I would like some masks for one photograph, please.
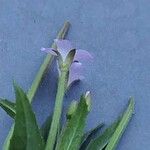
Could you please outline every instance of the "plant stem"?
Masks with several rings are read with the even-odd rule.
[[[53,61],[54,57],[52,55],[48,54],[44,60],[34,80],[32,84],[30,89],[29,90],[27,94],[29,100],[31,103],[39,86],[41,82],[43,77],[47,71],[48,68],[52,61]],[[67,33],[69,28],[70,24],[69,22],[65,22],[64,25],[60,31],[57,36],[57,39],[63,39]],[[53,43],[51,47],[55,48],[56,47],[54,43]]]
[[[27,95],[30,102],[31,103],[39,86],[41,81],[42,81],[42,79],[47,70],[47,69],[51,63],[53,59],[53,55],[52,57],[49,53],[44,60],[34,80],[31,86],[31,87],[28,92]],[[69,22],[65,22],[63,26],[59,32],[57,36],[57,39],[64,39],[69,29],[70,25],[70,23]],[[8,136],[7,136],[3,146],[3,150],[9,150],[9,148],[10,140],[12,136],[14,128],[14,124],[13,124],[8,134]],[[55,47],[55,45],[53,42],[52,47]]]
[[[62,69],[59,79],[58,83],[58,87],[57,92],[55,106],[52,120],[51,127],[49,133],[45,150],[53,150],[55,144],[57,133],[59,126],[61,115],[62,109],[63,99],[65,92],[67,80],[68,69]]]

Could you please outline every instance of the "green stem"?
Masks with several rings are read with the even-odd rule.
[[[27,94],[29,100],[31,103],[33,99],[42,79],[44,75],[47,70],[47,69],[51,63],[53,59],[53,56],[52,56],[48,54],[44,60],[34,80],[32,84],[30,89],[29,90]],[[70,23],[69,22],[65,22],[63,26],[59,32],[56,38],[59,39],[64,39],[69,29],[70,25]],[[9,148],[10,140],[12,136],[14,128],[14,123],[10,130],[7,137],[6,138],[6,139],[3,146],[3,150],[8,150]],[[55,47],[55,45],[53,42],[52,47]]]
[[[53,60],[54,58],[52,55],[48,54],[44,60],[34,80],[32,84],[30,89],[29,90],[27,94],[29,100],[31,103],[39,86],[42,80],[42,79],[46,72],[49,66]],[[68,31],[70,24],[69,22],[65,22],[64,25],[60,31],[57,36],[57,39],[63,39]],[[55,48],[56,47],[54,43],[53,43],[51,47]]]
[[[62,109],[63,99],[65,92],[66,87],[67,77],[68,70],[66,69],[62,69],[59,79],[58,83],[58,87],[57,92],[55,105],[54,112],[52,120],[51,127],[49,132],[49,136],[48,137],[46,146],[45,150],[53,150],[55,144],[57,133],[59,126],[59,124],[61,116]]]

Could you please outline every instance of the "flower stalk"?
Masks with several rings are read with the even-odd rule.
[[[47,55],[42,64],[32,84],[30,89],[29,90],[27,94],[29,100],[31,103],[39,86],[41,82],[43,77],[45,74],[47,70],[47,69],[51,63],[53,61],[54,57],[53,55],[47,54]],[[63,39],[67,33],[69,28],[70,24],[69,22],[65,22],[64,25],[60,31],[57,36],[58,39]],[[56,44],[54,42],[51,47],[56,48]]]
[[[61,71],[60,76],[58,82],[58,87],[57,92],[55,105],[54,110],[51,126],[49,133],[45,150],[53,150],[55,143],[58,130],[61,116],[63,102],[63,98],[66,90],[67,84],[69,67],[67,67],[64,63],[60,69]]]

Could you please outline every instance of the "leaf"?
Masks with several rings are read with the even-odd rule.
[[[89,145],[88,146],[87,150],[103,150],[103,148],[107,147],[107,144],[110,145],[109,141],[110,142],[110,140],[112,140],[112,135],[114,138],[113,137],[113,141],[117,141],[116,142],[111,142],[112,143],[113,143],[113,146],[118,143],[119,139],[120,138],[116,139],[117,136],[114,137],[114,134],[117,135],[115,134],[118,129],[119,125],[121,129],[124,126],[122,126],[123,124],[121,123],[123,119],[125,121],[126,118],[129,121],[128,119],[132,117],[131,116],[133,112],[134,107],[134,103],[133,99],[131,99],[129,104],[128,107],[121,117],[120,117],[101,134],[103,135],[101,135],[97,138],[91,141]],[[113,150],[111,149],[110,148],[110,147],[109,147],[104,150]]]
[[[14,85],[16,96],[16,115],[15,120],[14,131],[11,139],[10,142],[9,150],[44,150],[44,143],[39,131],[35,116],[33,112],[30,104],[28,99],[26,95],[21,88],[19,88],[15,83]]]
[[[93,129],[92,129],[86,133],[84,134],[82,142],[80,148],[80,150],[85,150],[88,144],[88,142],[89,144],[93,137],[94,138],[100,130],[104,125],[102,122],[101,124],[100,124],[96,127]]]
[[[105,150],[115,150],[119,142],[119,141],[123,134],[132,116],[134,109],[134,105],[135,105],[133,97],[132,99],[131,97],[129,103],[128,107],[124,113],[122,118],[113,135],[110,140],[110,141],[107,146]]]
[[[116,128],[119,123],[120,119],[119,117],[115,122],[114,122],[107,128],[105,130],[101,135],[96,138],[92,140],[91,141],[88,146],[87,149],[88,150],[102,150],[108,143]]]
[[[13,134],[14,128],[14,123],[11,127],[11,128],[7,136],[3,145],[3,146],[2,150],[9,150],[10,142],[10,140]]]
[[[84,96],[81,96],[81,98],[78,106],[75,112],[72,116],[71,118],[68,122],[66,126],[62,132],[59,139],[57,144],[56,146],[56,150],[75,150],[79,149],[79,147],[81,143],[82,138],[85,125],[86,118],[88,113],[88,107],[86,103],[86,100]]]
[[[89,91],[87,91],[85,95],[86,99],[86,101],[88,108],[89,113],[90,112],[92,104],[91,96],[91,92]]]
[[[45,121],[40,129],[41,134],[44,139],[45,143],[47,140],[49,131],[52,119],[52,116],[51,115],[47,117],[46,121]]]
[[[4,111],[5,110],[8,115],[13,118],[14,118],[16,114],[15,103],[12,102],[5,99],[0,99],[0,103],[1,109],[2,107]]]

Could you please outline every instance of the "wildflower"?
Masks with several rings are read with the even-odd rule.
[[[81,80],[85,77],[82,74],[83,67],[82,64],[86,61],[91,61],[93,57],[92,56],[88,51],[80,49],[75,49],[69,40],[63,40],[55,39],[54,41],[56,45],[57,48],[56,49],[52,48],[41,48],[41,52],[42,51],[49,53],[54,56],[57,56],[59,61],[59,66],[64,62],[65,62],[68,57],[68,54],[73,50],[75,50],[75,54],[73,58],[69,69],[69,73],[68,86],[69,86],[74,82],[80,80]]]

